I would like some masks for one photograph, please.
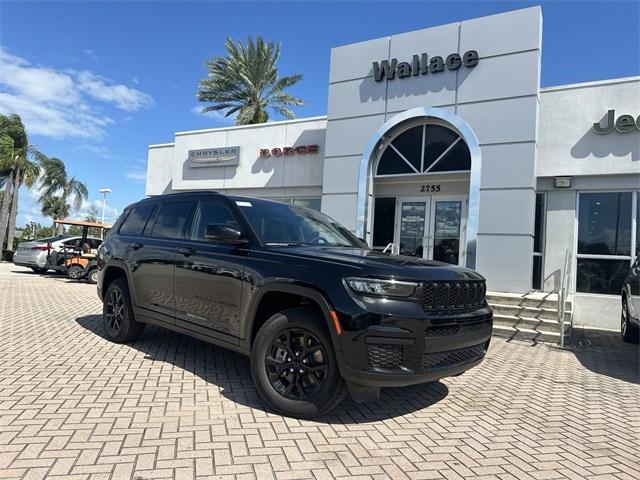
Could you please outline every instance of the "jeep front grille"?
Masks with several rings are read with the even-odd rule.
[[[432,368],[452,366],[478,360],[484,356],[486,352],[484,345],[476,345],[476,346],[454,350],[434,353],[424,353],[422,361],[422,366],[426,369]]]
[[[474,307],[480,307],[484,305],[485,299],[486,287],[484,281],[453,281],[451,282],[430,282],[422,284],[422,306],[424,310],[439,310],[462,309]]]

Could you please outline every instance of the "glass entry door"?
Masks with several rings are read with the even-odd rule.
[[[407,198],[399,197],[396,212],[395,242],[399,247],[399,253],[402,255],[415,256],[423,258],[427,258],[427,235],[429,222],[429,218],[431,213],[431,202],[430,197],[423,197]]]
[[[462,228],[462,218],[463,200],[440,200],[436,198],[433,207],[434,212],[433,233],[430,238],[432,242],[431,248],[432,254],[431,259],[438,261],[458,265],[460,262],[460,243]]]
[[[457,265],[464,264],[464,247],[462,240],[464,236],[466,223],[466,197],[461,195],[439,195],[419,197],[397,197],[394,243],[399,247],[399,254],[424,258]]]

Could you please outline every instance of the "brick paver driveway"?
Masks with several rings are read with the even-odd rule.
[[[152,327],[133,345],[114,345],[103,338],[95,287],[53,276],[43,277],[5,263],[0,265],[0,478],[181,478],[238,476],[248,478],[456,478],[477,476],[499,478],[640,478],[640,394],[637,347],[622,344],[616,336],[592,336],[572,351],[494,339],[485,363],[462,376],[427,385],[384,391],[381,401],[368,405],[346,402],[331,415],[316,421],[299,421],[268,413],[257,397],[248,372],[248,361],[240,355]]]

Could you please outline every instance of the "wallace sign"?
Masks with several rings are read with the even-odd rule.
[[[420,55],[413,55],[411,62],[399,62],[394,57],[390,62],[386,60],[379,62],[373,62],[374,81],[381,82],[385,77],[390,80],[396,77],[403,78],[431,73],[437,73],[446,70],[456,70],[462,66],[469,68],[475,67],[478,63],[479,59],[478,52],[474,50],[469,50],[462,55],[455,53],[450,54],[445,59],[440,56],[433,56],[430,60],[425,52]]]

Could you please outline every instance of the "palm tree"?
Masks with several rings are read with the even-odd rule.
[[[12,250],[15,231],[15,226],[17,214],[19,189],[23,183],[30,187],[35,183],[39,174],[39,166],[33,159],[38,159],[41,155],[34,146],[29,145],[25,129],[19,116],[14,114],[8,116],[0,115],[0,182],[4,187],[0,209],[0,247],[4,245],[5,237],[7,241],[7,248]]]
[[[280,45],[273,42],[265,42],[259,35],[255,40],[250,37],[246,46],[240,41],[236,43],[229,37],[224,44],[227,51],[227,57],[216,56],[205,63],[209,78],[200,81],[197,95],[200,102],[213,102],[214,104],[204,108],[203,112],[215,110],[226,110],[225,117],[236,114],[236,125],[263,123],[270,119],[266,109],[271,109],[286,118],[295,118],[295,114],[287,107],[293,105],[304,105],[303,100],[288,94],[285,90],[302,79],[302,74],[297,74],[279,78],[276,64],[280,55]]]
[[[68,177],[64,163],[59,158],[49,158],[43,156],[40,160],[43,171],[40,181],[41,187],[41,193],[40,200],[43,215],[51,217],[55,220],[67,217],[72,209],[78,210],[81,207],[82,201],[87,199],[88,195],[88,191],[86,185],[74,177]]]
[[[30,157],[37,158],[41,155],[33,146],[29,145],[25,154],[19,156],[14,171],[14,179],[13,196],[10,208],[7,233],[7,241],[8,249],[12,250],[14,241],[15,230],[18,210],[18,201],[20,186],[25,185],[31,189],[38,179],[40,171],[39,165],[34,161],[30,160]]]

